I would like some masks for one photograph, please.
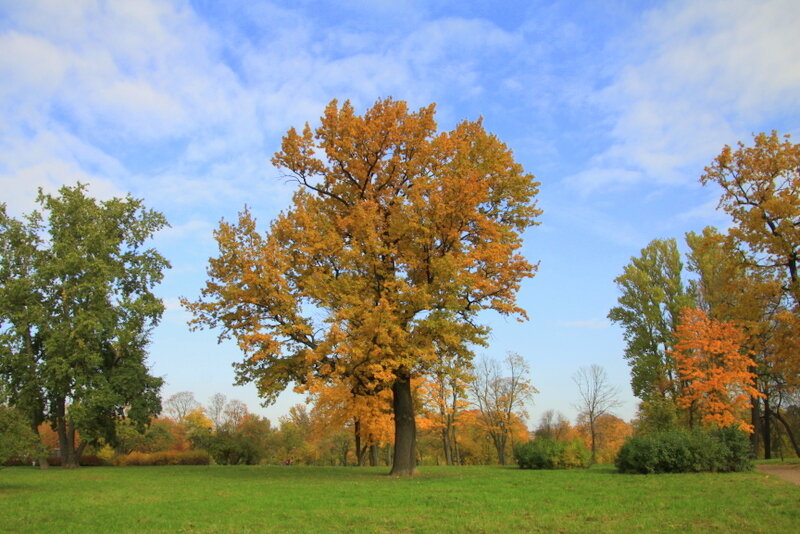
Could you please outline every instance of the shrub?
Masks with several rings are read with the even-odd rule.
[[[0,465],[12,457],[32,457],[44,452],[37,436],[31,429],[28,422],[22,412],[14,408],[0,405]]]
[[[724,428],[716,432],[722,444],[724,452],[721,470],[728,471],[747,471],[753,469],[753,456],[749,438],[745,433],[734,428]]]
[[[539,438],[539,439],[518,445],[514,451],[515,459],[521,469],[556,469],[585,467],[589,464],[591,453],[581,441],[576,439],[569,442],[560,441],[549,438]]]
[[[176,465],[210,465],[210,456],[206,451],[190,450],[188,451],[163,451],[152,453],[145,453],[135,452],[117,457],[115,464],[119,466],[153,466]]]
[[[558,468],[585,468],[589,466],[591,462],[591,452],[582,440],[576,438],[571,441],[566,443],[566,446],[559,456]]]
[[[614,465],[622,472],[633,473],[649,473],[719,471],[740,471],[752,468],[749,445],[746,435],[741,431],[734,429],[723,429],[710,432],[701,430],[688,431],[679,429],[631,437],[625,442],[618,455]]]
[[[219,431],[215,433],[193,437],[194,446],[208,450],[216,463],[222,465],[254,465],[258,464],[263,455],[263,450],[258,445],[257,441],[251,437],[237,432]]]

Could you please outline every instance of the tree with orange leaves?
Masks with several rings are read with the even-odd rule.
[[[745,146],[741,141],[736,149],[726,146],[700,179],[703,184],[716,183],[724,190],[718,206],[733,218],[734,225],[728,232],[748,253],[745,259],[748,267],[765,272],[780,281],[784,299],[783,310],[775,316],[776,342],[773,359],[775,366],[781,370],[789,386],[800,387],[800,354],[797,350],[800,333],[800,144],[792,143],[790,135],[780,136],[773,130],[770,134],[762,133],[755,136],[753,146]]]
[[[703,424],[724,427],[735,426],[752,434],[753,426],[746,421],[742,412],[750,406],[750,398],[763,396],[754,386],[755,375],[751,370],[755,364],[749,354],[743,351],[742,347],[746,340],[745,332],[732,322],[715,320],[699,309],[688,309],[683,312],[675,334],[677,342],[670,353],[674,357],[678,373],[683,386],[678,401],[678,405],[689,409],[690,425],[696,412]]]
[[[459,448],[456,434],[461,412],[468,407],[468,391],[469,383],[473,378],[468,369],[470,353],[452,348],[437,347],[439,362],[431,371],[430,376],[423,378],[417,388],[417,392],[422,408],[422,412],[428,423],[428,428],[437,432],[440,436],[446,465],[461,465]]]
[[[266,235],[257,232],[255,219],[245,210],[235,225],[223,221],[215,234],[220,256],[210,260],[209,279],[198,302],[182,301],[194,315],[193,326],[222,327],[222,337],[234,337],[246,356],[237,366],[238,382],[255,382],[261,394],[271,400],[292,381],[306,391],[346,377],[360,394],[392,390],[395,440],[392,475],[412,475],[416,464],[416,429],[411,387],[412,378],[425,375],[436,361],[434,343],[452,337],[465,344],[484,344],[489,330],[474,321],[481,310],[492,309],[504,315],[526,318],[515,297],[522,281],[536,270],[520,253],[523,231],[534,224],[540,212],[534,204],[539,184],[517,164],[507,146],[484,130],[481,121],[464,121],[448,132],[437,133],[433,105],[411,113],[404,101],[380,100],[359,117],[350,103],[330,102],[317,129],[289,130],[272,162],[299,185],[291,207],[272,222]]]
[[[785,279],[785,291],[794,301],[796,307],[800,307],[800,144],[792,143],[788,134],[781,139],[775,130],[771,134],[761,133],[754,137],[754,146],[748,147],[740,142],[736,150],[726,146],[700,179],[702,184],[717,183],[723,190],[719,206],[734,219],[735,224],[730,230],[730,234],[741,242],[746,243],[755,256],[759,258],[758,264],[779,274]]]
[[[592,433],[587,421],[577,427],[588,449],[594,448],[594,462],[602,464],[612,464],[619,451],[627,438],[633,435],[633,428],[631,424],[609,413],[605,413],[596,419],[594,431],[594,440],[592,440]]]
[[[391,443],[392,435],[391,394],[387,389],[370,395],[356,395],[349,384],[340,381],[318,389],[312,398],[313,405],[311,413],[312,425],[318,438],[324,434],[328,434],[333,430],[341,430],[347,427],[351,429],[354,440],[357,465],[365,465],[368,459],[371,466],[377,465],[377,450],[380,445]]]

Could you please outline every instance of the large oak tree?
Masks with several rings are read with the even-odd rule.
[[[221,337],[234,337],[246,356],[236,367],[239,382],[254,381],[268,401],[292,382],[311,389],[315,384],[346,377],[358,394],[392,389],[395,426],[394,475],[412,475],[416,461],[416,431],[411,391],[411,377],[425,374],[436,362],[436,343],[483,343],[489,330],[476,322],[479,311],[487,309],[523,318],[526,313],[516,304],[516,294],[523,279],[534,275],[535,267],[521,256],[522,235],[540,213],[534,202],[539,184],[516,163],[510,150],[477,121],[462,121],[452,131],[437,133],[433,104],[410,113],[405,102],[388,99],[379,101],[359,117],[350,104],[329,103],[317,129],[289,130],[272,162],[299,185],[291,206],[261,234],[247,209],[234,224],[223,221],[216,233],[220,256],[210,260],[209,279],[198,301],[184,303],[195,314],[195,326],[222,327]]]

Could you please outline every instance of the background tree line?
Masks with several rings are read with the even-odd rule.
[[[733,224],[726,233],[712,227],[685,234],[686,264],[682,260],[676,238],[654,240],[630,261],[616,281],[621,293],[619,305],[610,310],[609,318],[623,327],[627,344],[625,356],[631,368],[631,384],[634,394],[641,399],[638,420],[643,432],[677,427],[734,427],[750,433],[753,452],[768,459],[777,454],[799,455],[798,434],[800,427],[800,289],[797,272],[800,242],[800,146],[774,132],[755,136],[753,146],[726,147],[701,176],[702,184],[717,184],[723,192],[718,206],[730,216]]]

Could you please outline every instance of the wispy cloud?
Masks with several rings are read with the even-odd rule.
[[[757,2],[717,0],[708,2],[683,1],[670,3],[649,13],[640,26],[617,51],[622,59],[611,83],[595,97],[595,102],[608,110],[611,123],[610,144],[593,158],[589,169],[568,179],[575,189],[588,193],[601,190],[611,184],[624,185],[643,180],[671,184],[695,180],[705,164],[727,143],[746,138],[751,132],[744,129],[743,124],[774,123],[788,106],[796,108],[800,98],[800,47],[796,46],[797,29],[800,25],[800,10],[792,0]]]
[[[237,15],[215,26],[188,4],[143,0],[136,2],[70,2],[66,7],[38,1],[12,5],[0,30],[0,78],[15,81],[0,88],[2,132],[0,181],[4,184],[31,184],[19,192],[29,194],[36,186],[74,182],[125,184],[119,188],[184,206],[214,206],[226,201],[241,204],[254,197],[284,204],[289,194],[268,163],[280,135],[289,127],[316,118],[331,97],[348,98],[363,108],[380,96],[394,95],[421,106],[446,95],[476,95],[495,79],[480,68],[481,61],[523,53],[520,36],[503,30],[488,21],[453,17],[419,22],[412,31],[384,33],[345,26],[322,26],[300,10],[259,3],[234,6]]]

